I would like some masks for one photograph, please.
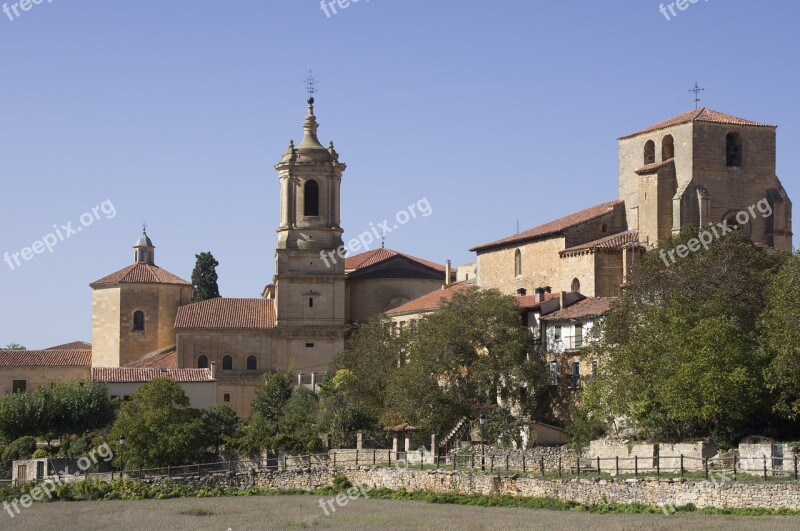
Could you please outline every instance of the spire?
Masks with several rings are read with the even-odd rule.
[[[325,149],[320,143],[317,137],[318,126],[314,112],[314,105],[315,101],[313,97],[308,97],[308,110],[303,127],[304,129],[304,137],[297,149],[301,150],[308,149]]]
[[[140,263],[154,265],[154,251],[155,247],[146,232],[146,224],[143,224],[143,230],[142,234],[134,247],[135,251],[135,263]]]

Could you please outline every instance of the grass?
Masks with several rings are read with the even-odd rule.
[[[202,508],[188,508],[180,511],[181,516],[182,515],[204,517],[214,516],[214,512],[210,510]]]

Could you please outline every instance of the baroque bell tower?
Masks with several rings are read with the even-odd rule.
[[[281,162],[276,165],[280,186],[280,220],[276,253],[275,300],[277,325],[288,339],[287,352],[299,370],[305,363],[312,367],[329,363],[335,353],[343,347],[345,324],[345,285],[344,260],[335,252],[343,245],[340,221],[340,193],[341,179],[347,165],[339,162],[339,157],[331,142],[328,148],[322,147],[317,136],[318,125],[314,112],[314,97],[308,98],[308,110],[303,127],[305,136],[296,148],[292,140]]]

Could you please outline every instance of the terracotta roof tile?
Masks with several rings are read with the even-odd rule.
[[[165,270],[154,265],[141,263],[136,263],[101,279],[91,284],[91,286],[124,283],[174,284],[191,286],[192,284]]]
[[[637,169],[634,171],[639,175],[644,175],[656,173],[660,169],[674,164],[674,158],[667,159],[669,160],[656,163],[648,164]]]
[[[92,350],[92,344],[84,341],[76,341],[48,348],[43,350]]]
[[[620,140],[634,137],[643,134],[652,132],[674,126],[698,121],[703,122],[717,123],[735,125],[741,125],[765,127],[775,127],[777,126],[752,121],[732,116],[706,108],[694,110],[664,121],[627,136],[620,137]]]
[[[0,351],[0,366],[5,367],[47,367],[91,367],[92,354],[91,350],[28,350],[26,351]]]
[[[621,249],[632,244],[637,244],[639,241],[639,231],[625,231],[590,242],[586,243],[560,251],[561,256],[575,252],[582,251],[602,249]]]
[[[614,207],[623,202],[620,200],[615,200],[591,207],[536,227],[527,231],[499,240],[472,248],[470,251],[479,252],[495,248],[558,234],[571,227],[594,219],[612,211]]]
[[[276,316],[274,304],[274,300],[261,298],[257,299],[217,298],[182,306],[178,310],[175,326],[176,329],[211,329],[222,330],[227,329],[260,330],[274,329],[276,325]]]
[[[418,313],[435,310],[442,306],[442,304],[450,300],[455,293],[475,286],[474,281],[464,281],[456,283],[445,289],[437,290],[410,301],[402,305],[385,312],[386,315],[392,316],[411,313]]]
[[[604,314],[610,310],[613,302],[617,299],[611,298],[586,298],[564,309],[552,313],[541,318],[545,321],[562,321],[576,319],[580,319],[599,316]]]
[[[515,296],[515,300],[520,309],[524,309],[526,310],[533,309],[547,301],[560,298],[560,293],[548,293],[544,295],[544,300],[541,302],[536,302],[536,296],[534,295]]]
[[[176,347],[172,346],[146,355],[140,359],[126,365],[124,366],[127,368],[156,368],[177,369],[177,358]]]
[[[422,259],[386,248],[383,248],[365,252],[345,259],[345,271],[350,271],[362,269],[370,266],[375,265],[395,257],[400,256],[441,272],[445,272],[446,266]]]
[[[148,368],[131,368],[127,367],[119,368],[102,368],[96,367],[91,369],[92,379],[108,383],[133,383],[148,382],[158,378],[170,378],[180,382],[211,382],[215,380],[211,377],[211,369],[184,369]]]

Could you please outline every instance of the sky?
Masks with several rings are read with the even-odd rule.
[[[617,197],[618,138],[694,108],[692,85],[704,86],[701,105],[739,117],[778,125],[778,174],[791,197],[799,198],[800,118],[797,102],[797,25],[800,1],[704,0],[660,12],[659,0],[574,1],[366,0],[321,8],[319,0],[187,0],[157,1],[46,0],[22,10],[17,0],[5,0],[0,17],[0,207],[5,223],[0,235],[0,257],[11,256],[27,247],[40,251],[17,263],[0,262],[0,345],[16,342],[34,349],[91,337],[91,290],[88,284],[133,263],[133,247],[146,221],[160,267],[189,280],[197,253],[211,251],[217,259],[221,295],[228,297],[257,297],[272,278],[279,209],[276,165],[291,139],[300,142],[307,97],[305,80],[310,69],[317,80],[316,107],[321,142],[333,141],[347,167],[342,184],[342,222],[347,240],[415,205],[429,205],[429,215],[413,217],[386,236],[386,246],[424,259],[459,264],[475,261],[468,248],[524,230]]]

